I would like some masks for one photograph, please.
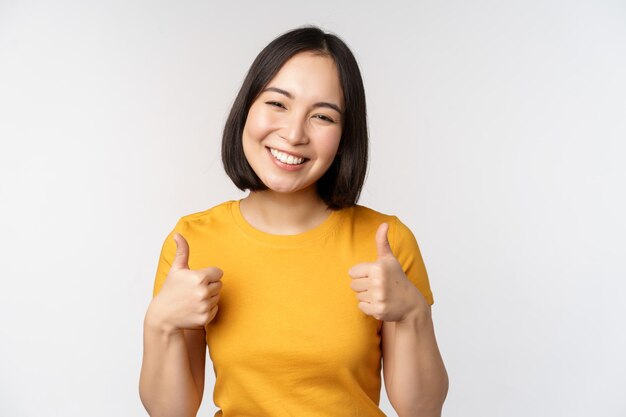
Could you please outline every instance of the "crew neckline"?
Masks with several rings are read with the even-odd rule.
[[[255,228],[245,218],[241,212],[240,207],[240,200],[231,200],[230,209],[233,219],[242,232],[249,237],[257,241],[274,246],[287,247],[298,247],[307,246],[314,243],[323,237],[331,233],[338,225],[343,217],[342,212],[346,209],[336,210],[332,210],[330,214],[322,223],[311,229],[294,235],[281,235],[268,233]]]

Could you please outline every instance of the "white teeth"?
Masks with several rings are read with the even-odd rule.
[[[270,148],[271,153],[279,160],[284,163],[292,165],[296,165],[301,164],[304,160],[304,158],[300,158],[292,156],[276,150],[272,148]]]

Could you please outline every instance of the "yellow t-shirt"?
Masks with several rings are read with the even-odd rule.
[[[359,310],[356,294],[350,287],[352,279],[347,272],[356,263],[376,261],[375,232],[382,222],[389,222],[388,237],[392,250],[408,277],[432,306],[434,301],[425,267],[414,235],[396,216],[386,215],[360,205],[335,211],[319,226],[297,235],[274,235],[257,230],[245,220],[239,209],[239,201],[230,200],[203,211],[181,217],[164,242],[157,270],[153,296],[158,293],[169,271],[176,249],[172,234],[176,231],[185,237],[190,246],[189,265],[192,270],[215,266],[223,270],[218,314],[206,327],[206,339],[216,378],[213,397],[215,405],[220,408],[214,417],[286,416],[309,417],[335,416],[354,417],[385,416],[378,406],[381,386],[381,321]]]

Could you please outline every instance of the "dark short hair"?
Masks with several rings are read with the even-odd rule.
[[[222,139],[222,160],[226,173],[240,190],[259,191],[269,189],[260,179],[249,164],[243,151],[242,136],[249,109],[264,87],[270,82],[286,61],[296,54],[307,51],[331,57],[337,66],[344,99],[344,108],[342,134],[336,157],[329,168],[317,182],[317,190],[319,195],[329,208],[335,210],[355,205],[358,200],[366,175],[368,160],[368,132],[366,116],[366,102],[362,78],[356,59],[346,44],[334,34],[326,33],[317,26],[307,25],[282,34],[267,45],[254,60],[234,102],[224,127]]]

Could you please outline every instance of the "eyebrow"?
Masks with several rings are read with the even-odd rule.
[[[318,102],[312,105],[316,108],[320,107],[333,109],[343,116],[343,112],[340,109],[338,105],[332,103],[324,102]],[[290,99],[294,98],[290,92],[284,90],[277,87],[268,87],[261,91],[263,92],[268,91],[273,91],[284,95]]]

